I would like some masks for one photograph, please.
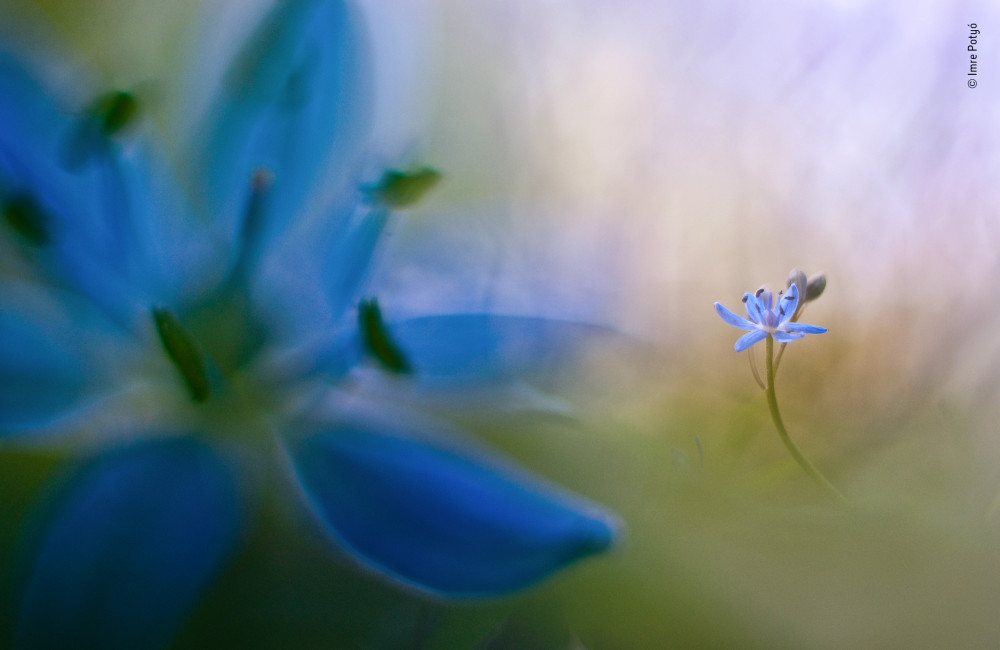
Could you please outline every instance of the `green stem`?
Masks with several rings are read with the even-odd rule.
[[[807,474],[817,483],[839,499],[846,501],[842,493],[807,459],[791,439],[784,425],[777,403],[775,389],[774,341],[772,336],[768,335],[766,341],[766,368],[767,382],[766,391],[769,410],[782,442],[791,455]]]

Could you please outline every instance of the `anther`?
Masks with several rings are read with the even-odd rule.
[[[256,261],[265,227],[266,205],[267,196],[274,181],[274,174],[267,168],[258,168],[253,171],[250,181],[250,189],[239,236],[239,249],[231,273],[230,280],[234,282],[242,282]]]
[[[154,307],[152,311],[155,325],[162,345],[168,357],[177,369],[185,383],[193,400],[200,403],[207,400],[211,393],[207,370],[203,354],[196,340],[181,324],[175,315],[166,308]]]
[[[46,246],[51,240],[49,228],[49,217],[35,199],[26,193],[18,193],[4,199],[0,203],[0,211],[6,224],[29,244],[38,247]]]
[[[390,170],[385,171],[376,185],[367,188],[371,201],[389,209],[397,209],[410,207],[415,204],[441,180],[441,173],[430,167],[420,167],[408,171]]]
[[[107,135],[114,135],[135,121],[140,106],[134,95],[125,91],[113,91],[99,97],[94,103],[92,110],[94,116],[99,122],[102,131]]]
[[[385,324],[376,298],[360,301],[358,308],[359,329],[365,348],[383,367],[392,372],[399,374],[407,374],[412,372],[412,366],[402,350],[392,338]]]
[[[106,153],[109,139],[118,135],[137,121],[139,110],[139,103],[133,94],[125,91],[111,91],[99,96],[91,102],[66,136],[62,153],[62,161],[69,170],[78,171],[96,155]]]

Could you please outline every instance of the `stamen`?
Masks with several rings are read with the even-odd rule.
[[[91,110],[93,115],[97,120],[102,132],[106,135],[111,136],[116,134],[129,125],[134,122],[139,110],[139,104],[134,95],[125,91],[113,91],[99,97],[95,101]]]
[[[188,389],[192,399],[196,402],[205,402],[210,396],[211,392],[207,370],[203,354],[196,340],[180,323],[176,316],[167,308],[153,307],[154,322],[163,347],[168,357],[178,370]]]
[[[66,136],[61,154],[63,163],[70,171],[78,171],[98,154],[106,153],[109,138],[117,135],[135,122],[139,111],[139,103],[135,96],[125,91],[112,91],[101,95],[91,102]]]
[[[402,350],[392,338],[383,320],[379,306],[376,299],[369,299],[360,301],[358,308],[359,330],[364,344],[368,352],[386,369],[397,374],[408,374],[412,372],[412,366]]]
[[[265,226],[266,204],[266,199],[275,179],[272,172],[265,168],[259,168],[253,171],[250,183],[250,191],[241,227],[237,257],[231,273],[230,281],[242,281],[256,261],[260,251],[260,246]]]
[[[742,297],[742,301],[744,304],[748,302],[748,297],[749,296],[745,295]]]
[[[416,203],[441,180],[442,176],[437,170],[429,167],[422,167],[407,171],[386,170],[376,185],[367,189],[372,201],[390,209],[397,209],[410,207]]]
[[[755,297],[759,298],[765,291],[765,287],[760,287],[755,293]]]

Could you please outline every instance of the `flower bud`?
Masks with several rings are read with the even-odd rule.
[[[817,274],[808,280],[804,294],[806,302],[812,301],[818,298],[823,292],[826,286],[826,278],[824,274]]]
[[[800,296],[805,296],[807,284],[806,276],[804,272],[796,268],[791,271],[788,277],[787,287],[794,285],[797,287],[799,297]]]

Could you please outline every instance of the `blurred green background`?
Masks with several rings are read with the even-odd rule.
[[[379,83],[373,166],[427,162],[447,175],[439,190],[399,224],[378,282],[386,309],[396,314],[475,309],[565,316],[612,325],[656,353],[600,349],[558,387],[580,414],[572,419],[534,414],[451,414],[470,430],[544,475],[618,511],[629,534],[616,552],[587,562],[518,597],[487,603],[426,603],[337,563],[294,515],[274,507],[180,635],[177,647],[552,648],[694,648],[997,647],[1000,643],[1000,430],[1000,311],[995,300],[1000,286],[1000,150],[998,50],[985,30],[979,87],[966,87],[968,22],[988,31],[1000,12],[987,2],[909,4],[900,1],[676,2],[373,0],[362,5],[370,21]],[[220,69],[191,64],[195,44],[212,32],[220,54],[233,49],[267,2],[99,0],[1,1],[0,36],[74,60],[108,85],[144,88],[150,116],[168,145],[191,110],[170,100],[191,84],[208,89]],[[731,351],[737,332],[720,321],[711,307],[716,299],[735,310],[742,293],[765,283],[780,289],[791,267],[827,273],[828,289],[803,318],[830,331],[790,345],[777,380],[778,395],[791,436],[851,501],[841,508],[812,484],[781,447],[744,356]],[[47,452],[9,448],[0,453],[1,629],[9,629],[20,535],[40,490],[60,467]]]

